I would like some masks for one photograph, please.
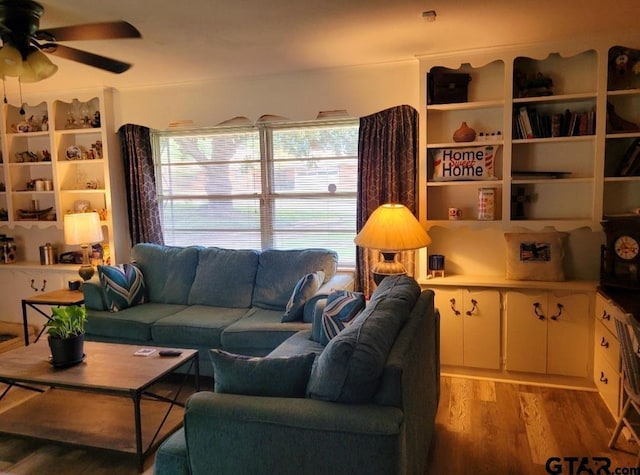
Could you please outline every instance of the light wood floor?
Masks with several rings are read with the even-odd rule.
[[[621,450],[611,450],[606,447],[616,424],[597,392],[580,391],[451,377],[443,377],[441,381],[441,397],[436,422],[436,432],[428,475],[497,474],[529,475],[549,473],[544,466],[550,457],[577,457],[581,462],[583,457],[610,457],[612,474],[617,467],[634,467],[638,447],[621,436],[617,445]],[[587,464],[594,472],[578,471],[578,461],[570,472],[569,461],[563,461],[563,471],[553,473],[597,473],[600,462],[588,459]]]
[[[545,463],[549,457],[586,457],[603,456],[611,458],[611,467],[632,467],[635,461],[636,446],[621,438],[620,450],[607,450],[607,443],[614,426],[614,421],[597,393],[457,378],[443,377],[435,438],[431,451],[431,463],[427,475],[487,474],[496,475],[510,474],[523,475],[546,474]],[[134,457],[93,450],[84,450],[61,445],[0,435],[0,474],[85,474],[132,475],[137,473]],[[29,391],[13,388],[0,403],[0,412],[30,396]],[[153,457],[149,457],[145,466],[145,475],[152,475]],[[566,464],[563,473],[570,473]],[[5,387],[0,383],[0,392]]]

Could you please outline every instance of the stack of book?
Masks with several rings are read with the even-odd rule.
[[[629,176],[640,176],[640,139],[635,139],[622,157],[618,164],[616,171],[616,176],[622,177]]]
[[[524,139],[554,137],[561,137],[587,135],[593,135],[595,132],[595,111],[579,112],[573,112],[568,109],[563,113],[541,114],[534,108],[523,106],[514,110],[513,119],[513,131],[514,139]]]

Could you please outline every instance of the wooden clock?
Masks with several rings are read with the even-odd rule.
[[[600,281],[601,285],[631,289],[640,289],[640,216],[634,217],[610,217],[601,223],[606,235],[606,245],[602,247]]]

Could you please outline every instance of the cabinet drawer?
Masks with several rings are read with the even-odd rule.
[[[615,317],[621,313],[620,309],[608,300],[598,293],[596,296],[595,306],[596,312],[596,320],[602,322],[612,334],[616,335]]]
[[[599,392],[605,403],[616,419],[619,415],[620,387],[621,378],[621,374],[617,371],[609,364],[608,359],[603,356],[599,353],[596,353],[594,361],[594,381]]]
[[[595,326],[594,349],[594,358],[596,359],[600,357],[607,360],[611,367],[620,370],[620,347],[619,342],[616,336],[610,332],[605,324],[597,321]]]

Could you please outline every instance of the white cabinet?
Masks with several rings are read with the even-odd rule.
[[[604,295],[597,293],[595,303],[594,359],[594,365],[593,378],[599,393],[614,417],[618,418],[621,408],[622,382],[622,375],[620,346],[615,326],[615,317],[623,311]]]
[[[505,305],[506,323],[506,369],[510,371],[519,371],[581,377],[586,377],[589,368],[590,312],[589,297],[585,294],[574,294],[560,295],[554,292],[531,292],[509,291],[506,295]]]
[[[22,266],[18,264],[0,266],[0,298],[3,302],[0,308],[0,321],[22,323],[22,315],[21,300],[35,295],[68,287],[68,280],[78,280],[78,266],[74,265],[45,266],[29,265]],[[36,319],[31,318],[30,323],[38,324],[43,323]]]
[[[492,290],[446,289],[437,289],[435,295],[435,303],[440,312],[441,318],[441,331],[440,356],[442,365],[450,365],[492,369],[500,369],[500,295],[498,291]]]

